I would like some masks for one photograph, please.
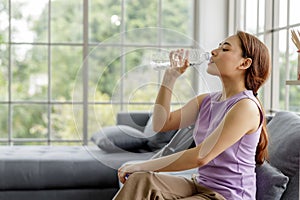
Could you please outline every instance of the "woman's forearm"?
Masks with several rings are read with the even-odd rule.
[[[186,170],[202,166],[201,162],[199,162],[199,149],[201,148],[201,144],[197,146],[196,147],[166,156],[159,158],[146,161],[139,162],[134,164],[128,164],[124,165],[118,169],[118,174],[119,180],[123,183],[125,182],[128,176],[129,175],[136,172],[143,171],[162,172],[166,172],[179,171]]]
[[[198,157],[199,151],[200,146],[199,146],[186,150],[167,156],[139,163],[135,166],[138,171],[153,171],[160,172],[173,171],[177,171],[186,170],[194,168],[199,167]]]
[[[166,71],[156,99],[153,112],[153,130],[157,132],[161,131],[165,124],[169,118],[170,112],[170,108],[172,93],[173,88],[177,78],[178,77],[171,74]]]

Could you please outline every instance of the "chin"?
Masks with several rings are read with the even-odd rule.
[[[216,76],[220,76],[220,73],[215,63],[209,63],[206,71],[207,71],[208,74]]]

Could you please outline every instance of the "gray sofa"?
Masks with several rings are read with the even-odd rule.
[[[124,163],[131,160],[141,160],[150,158],[156,153],[152,152],[134,153],[136,152],[123,151],[111,153],[105,152],[95,145],[91,146],[0,146],[0,200],[67,200],[93,200],[97,199],[102,200],[111,200],[119,188],[119,185],[116,170]],[[118,114],[118,124],[132,124],[132,126],[141,129],[149,118],[148,114],[141,117],[139,113],[134,114],[133,119],[137,121],[130,121],[127,114]]]
[[[144,160],[169,154],[193,146],[192,138],[188,132],[192,132],[192,127],[177,131],[166,133],[159,133],[159,137],[153,136],[137,137],[138,134],[143,134],[151,125],[148,112],[134,112],[130,113],[119,113],[117,117],[117,126],[108,127],[94,134],[93,139],[96,145],[92,146],[68,146],[64,147],[58,146],[0,146],[0,200],[7,200],[28,199],[32,200],[39,199],[64,200],[68,199],[77,200],[99,199],[108,200],[112,198],[119,188],[116,170],[125,162],[137,160]],[[299,155],[300,133],[300,117],[294,114],[286,112],[280,112],[274,116],[268,125],[270,136],[270,164],[266,163],[256,169],[258,185],[257,199],[270,199],[299,200]],[[114,130],[123,130],[119,133],[125,133],[129,135],[124,138],[115,134]],[[188,176],[187,172],[174,174]]]

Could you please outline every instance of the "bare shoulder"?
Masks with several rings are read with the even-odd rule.
[[[201,94],[197,96],[192,99],[186,104],[185,104],[184,108],[187,107],[191,107],[191,108],[196,110],[197,111],[198,111],[202,103],[205,98],[206,97],[210,94],[208,93],[204,93],[206,94]]]
[[[203,93],[205,94],[198,95],[196,98],[198,105],[201,105],[205,97],[206,97],[210,94],[208,93]]]
[[[248,116],[251,115],[255,115],[260,114],[259,108],[257,104],[252,100],[247,98],[246,98],[244,99],[243,99],[236,103],[235,107],[239,110],[246,112],[247,112]],[[245,114],[244,112],[243,114]]]
[[[228,117],[235,121],[237,121],[242,125],[249,127],[249,129],[248,133],[250,133],[254,131],[259,127],[260,121],[260,111],[258,106],[253,100],[246,98],[247,99],[243,99],[238,102],[232,107],[228,113]]]

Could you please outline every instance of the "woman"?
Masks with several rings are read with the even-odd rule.
[[[254,200],[256,190],[255,165],[263,163],[267,156],[267,136],[263,110],[256,96],[259,89],[266,80],[270,73],[270,59],[267,47],[253,35],[240,31],[229,37],[211,52],[211,58],[207,69],[207,73],[220,77],[224,89],[220,92],[200,95],[190,101],[180,109],[170,112],[170,105],[173,87],[176,80],[189,66],[188,53],[181,50],[170,52],[170,59],[171,67],[165,73],[156,101],[153,114],[153,130],[158,131],[164,131],[183,128],[195,123],[193,136],[197,147],[160,158],[123,166],[118,171],[118,177],[124,185],[115,197],[116,200],[165,199],[207,199]],[[156,172],[177,171],[190,169],[198,167],[198,175],[191,180],[185,178],[165,175]]]

